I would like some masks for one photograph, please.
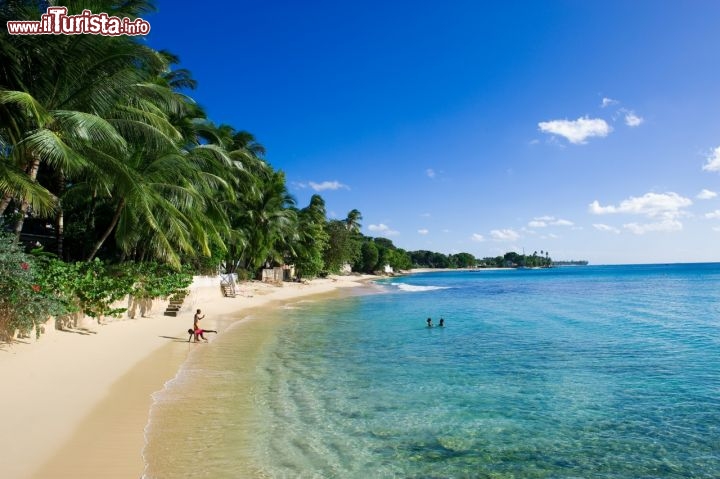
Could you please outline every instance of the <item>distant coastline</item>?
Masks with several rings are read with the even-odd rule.
[[[553,266],[586,266],[590,263],[586,260],[571,260],[569,261],[557,261],[553,262]]]
[[[408,271],[398,273],[414,274],[418,273],[437,272],[468,271],[494,271],[503,270],[526,269],[546,269],[555,267],[574,266],[587,266],[590,262],[586,260],[572,260],[568,261],[559,261],[553,262],[551,266],[535,267],[509,266],[510,267],[476,267],[454,268],[430,268],[426,267],[420,268],[413,268]]]

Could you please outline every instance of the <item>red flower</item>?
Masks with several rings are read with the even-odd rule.
[[[39,285],[35,284],[32,286],[33,291],[37,293],[41,291],[41,287]]]
[[[28,270],[30,265],[26,262],[22,262],[21,264],[21,268],[24,270]]]

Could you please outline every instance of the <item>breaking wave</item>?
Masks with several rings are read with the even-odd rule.
[[[426,286],[414,285],[401,283],[397,283],[393,285],[402,291],[413,292],[417,292],[430,291],[448,289],[450,288],[446,286]]]

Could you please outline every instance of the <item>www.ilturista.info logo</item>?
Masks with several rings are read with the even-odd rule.
[[[67,7],[48,7],[46,13],[41,15],[41,21],[7,21],[8,33],[12,35],[32,35],[55,34],[71,35],[80,34],[92,34],[108,36],[114,36],[127,35],[132,36],[149,34],[150,28],[150,23],[140,18],[132,20],[126,17],[122,18],[110,16],[106,13],[94,14],[89,10],[84,10],[80,15],[67,15]]]

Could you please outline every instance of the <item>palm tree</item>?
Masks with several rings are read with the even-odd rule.
[[[296,230],[297,214],[292,208],[295,204],[295,200],[288,192],[285,183],[285,178],[283,172],[271,172],[266,178],[259,178],[254,192],[242,198],[241,208],[235,227],[242,229],[247,243],[243,256],[244,261],[249,270],[256,272],[266,263],[276,262],[281,263],[287,253],[293,254],[292,245],[293,236]]]
[[[322,197],[316,194],[311,197],[310,204],[298,212],[298,219],[297,232],[294,244],[295,258],[294,258],[298,275],[314,277],[324,268],[323,254],[329,241],[329,235],[325,229],[326,217],[325,203]]]
[[[356,233],[360,232],[361,225],[360,221],[363,219],[361,213],[356,209],[354,209],[349,212],[345,221],[346,226],[349,231]]]
[[[24,170],[30,183],[35,182],[41,166],[46,165],[57,171],[63,185],[65,175],[73,175],[84,169],[97,152],[113,156],[125,149],[125,141],[107,120],[107,113],[132,95],[131,91],[149,67],[162,65],[162,58],[154,51],[129,38],[110,38],[90,35],[68,36],[11,36],[3,32],[0,36],[0,103],[7,115],[3,115],[0,128],[12,140],[4,156],[12,159],[16,169]],[[32,205],[48,197],[43,192],[5,188],[0,203],[0,215],[14,198],[21,213],[14,230],[19,235]],[[124,16],[134,16],[151,8],[149,2],[138,0],[118,5],[114,2],[92,2],[74,1],[64,2],[70,13],[78,13],[91,3],[104,11],[120,13]],[[0,6],[0,22],[22,19],[36,20],[42,2],[11,1]],[[3,175],[8,180],[8,168],[4,168]]]

